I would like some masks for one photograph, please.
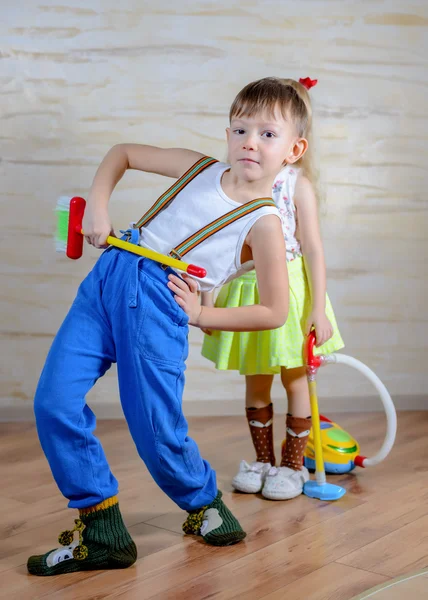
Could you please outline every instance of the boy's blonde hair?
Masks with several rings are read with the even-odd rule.
[[[278,106],[284,117],[291,117],[296,128],[297,135],[308,140],[308,148],[304,155],[295,164],[301,168],[305,176],[311,181],[312,185],[316,188],[316,176],[313,164],[312,151],[312,104],[306,87],[296,80],[273,77],[267,77],[246,85],[237,95],[230,108],[229,117],[230,122],[234,117],[246,116],[251,117],[262,111],[266,111],[272,116]]]

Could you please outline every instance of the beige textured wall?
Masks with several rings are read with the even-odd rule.
[[[98,252],[87,248],[80,262],[68,261],[53,252],[54,208],[58,195],[86,194],[98,162],[112,144],[127,141],[190,147],[222,159],[225,154],[224,131],[229,103],[240,88],[249,81],[266,75],[319,77],[320,84],[312,92],[316,118],[317,146],[324,198],[322,222],[329,276],[329,290],[349,353],[370,365],[382,378],[400,404],[406,394],[408,406],[423,406],[427,387],[426,362],[420,356],[426,346],[427,240],[427,59],[428,3],[379,0],[224,1],[77,0],[9,3],[1,0],[0,109],[2,230],[1,383],[0,418],[29,414],[34,390],[48,347],[75,293],[77,285],[94,262]],[[239,412],[244,381],[235,373],[219,374],[200,355],[201,333],[192,329],[185,407],[188,413]],[[128,173],[119,185],[110,206],[117,230],[139,216],[170,181],[139,173]],[[327,399],[324,407],[367,408],[370,387],[351,372],[331,367],[320,375],[320,395]],[[90,396],[100,415],[119,414],[117,386],[113,369]],[[275,382],[274,397],[281,398],[280,384]]]

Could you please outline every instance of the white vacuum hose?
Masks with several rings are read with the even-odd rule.
[[[391,450],[395,440],[397,425],[397,420],[395,408],[393,402],[389,393],[385,386],[375,373],[363,363],[352,357],[338,353],[334,353],[324,357],[326,363],[339,363],[347,365],[355,369],[364,375],[373,385],[376,389],[382,401],[386,416],[387,422],[387,427],[384,441],[381,448],[377,454],[370,458],[364,458],[359,464],[356,460],[357,465],[365,467],[374,466],[384,460]]]

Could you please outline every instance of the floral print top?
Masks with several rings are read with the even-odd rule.
[[[299,169],[288,164],[276,177],[272,189],[272,197],[280,213],[286,247],[286,252],[287,262],[290,262],[296,258],[302,256],[301,246],[298,237],[298,221],[296,208],[294,202],[294,196],[296,183],[299,173]]]

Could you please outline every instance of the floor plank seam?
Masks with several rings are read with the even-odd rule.
[[[163,527],[145,522],[140,522],[142,523],[135,524],[129,527],[130,531],[132,528],[142,524],[153,528],[171,533],[178,537],[182,540],[184,536],[174,530]]]
[[[390,580],[391,576],[384,573],[380,573],[375,571],[352,565],[341,563],[336,560],[332,563],[347,567],[360,571],[370,574],[381,576],[386,578],[386,580]]]
[[[413,520],[406,523],[399,527],[394,529],[383,535],[381,535],[374,540],[357,548],[356,548],[344,555],[337,558],[333,561],[342,564],[346,563],[340,563],[341,560],[347,556],[354,553],[363,548],[370,545],[398,532],[402,529],[418,521],[419,519],[424,518],[428,515],[428,511],[423,515],[418,517]],[[381,573],[376,573],[380,575],[385,575]]]

